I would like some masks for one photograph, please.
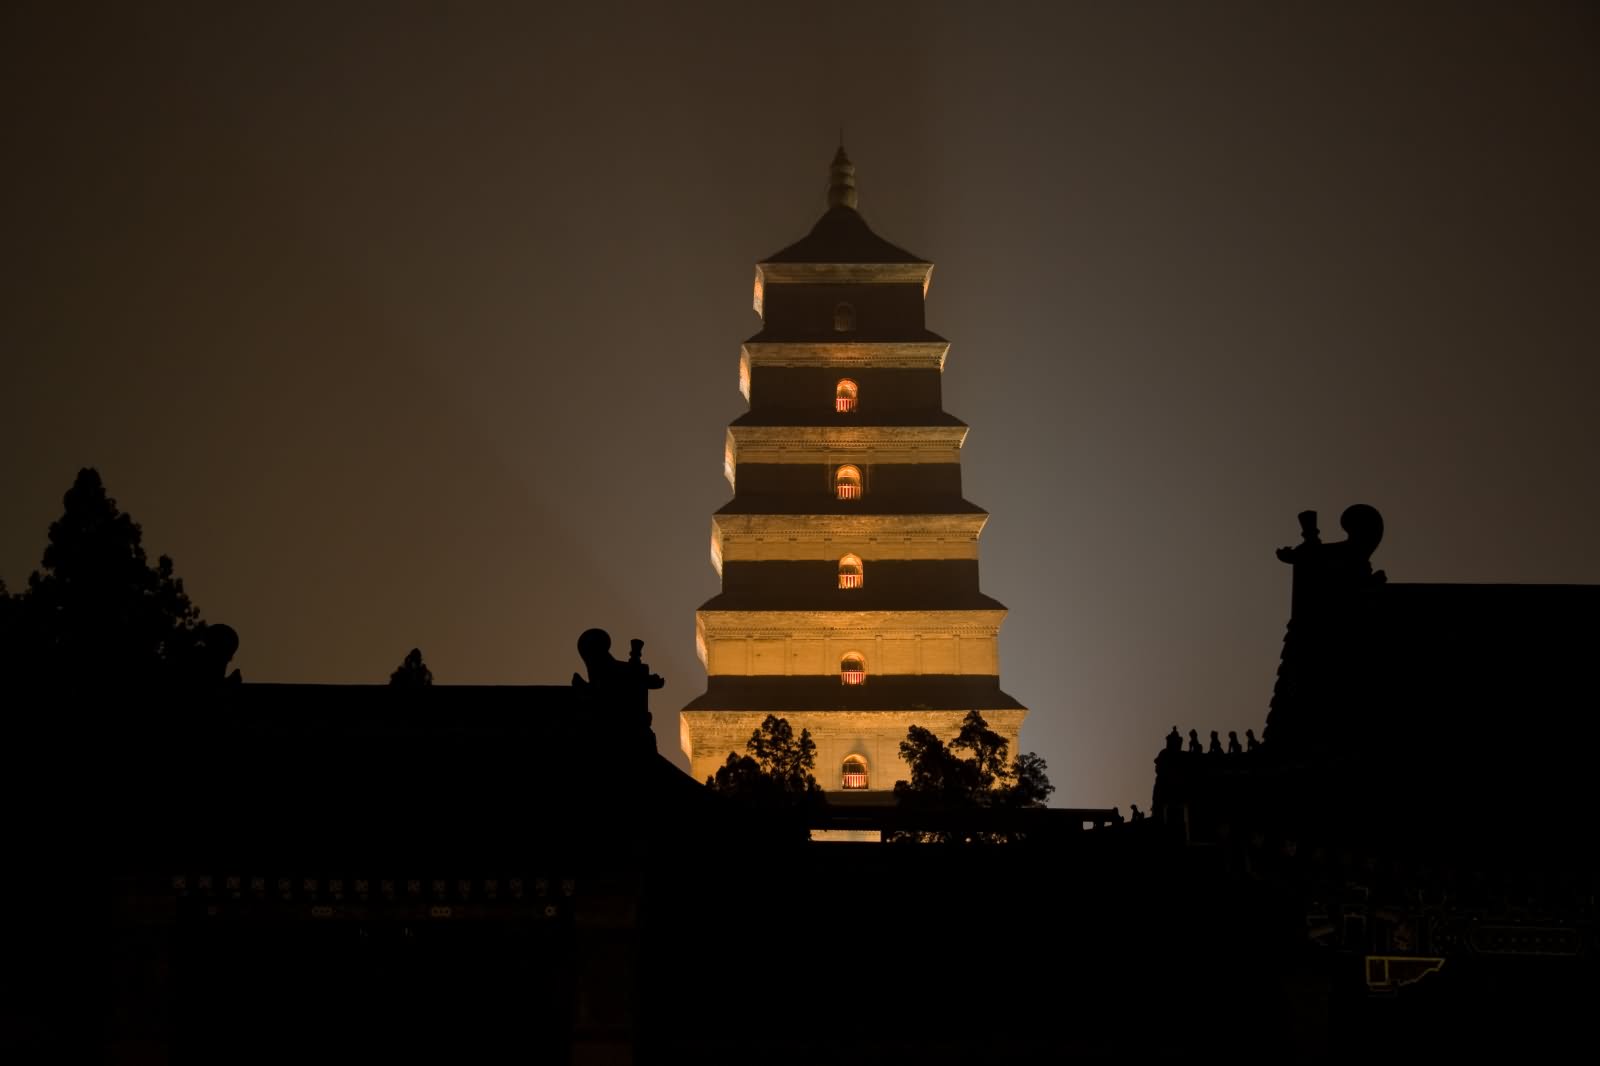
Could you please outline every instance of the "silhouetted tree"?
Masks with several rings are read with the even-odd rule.
[[[420,649],[413,648],[405,657],[401,665],[391,673],[389,684],[393,686],[417,688],[431,686],[434,681],[431,672],[425,664]]]
[[[1028,752],[1018,756],[1012,765],[1009,794],[1006,798],[1007,805],[1017,807],[1044,807],[1055,787],[1048,781],[1046,761],[1036,753]]]
[[[747,754],[730,753],[726,763],[707,779],[706,786],[714,791],[766,806],[791,807],[805,800],[819,797],[821,791],[814,777],[816,746],[806,729],[797,738],[786,719],[769,714],[752,734],[746,746]]]
[[[958,811],[991,808],[1043,807],[1054,788],[1047,779],[1045,760],[1035,753],[1025,753],[1008,760],[1009,743],[998,733],[990,729],[979,711],[971,710],[964,719],[960,730],[948,746],[928,729],[913,725],[898,750],[912,771],[910,779],[896,782],[894,792],[900,804],[934,810]],[[953,833],[900,834],[904,837],[928,840],[953,839]],[[992,838],[985,834],[960,834],[962,839]]]
[[[23,646],[24,636],[22,624],[23,597],[11,595],[3,580],[0,580],[0,676],[4,676],[8,683],[14,683],[19,680],[19,669],[25,665],[26,654]]]
[[[988,727],[986,721],[978,711],[972,709],[965,717],[958,735],[949,745],[951,751],[966,751],[970,753],[966,761],[970,763],[976,776],[974,783],[976,790],[988,791],[1009,777],[1007,760],[1008,742],[998,733]]]
[[[921,726],[910,726],[906,739],[899,744],[900,754],[910,768],[911,775],[909,781],[896,781],[894,790],[897,797],[925,806],[968,807],[977,787],[977,767],[954,755],[933,732]]]
[[[214,650],[206,651],[206,625],[187,596],[170,558],[162,554],[152,567],[142,546],[142,529],[110,499],[96,470],[85,468],[63,498],[64,512],[50,527],[41,567],[30,576],[26,592],[8,597],[2,611],[7,632],[2,654],[12,659],[8,676],[58,683],[112,683],[122,685],[181,680],[207,674],[216,664]]]

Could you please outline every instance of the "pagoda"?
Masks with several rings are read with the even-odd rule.
[[[979,590],[979,538],[988,514],[962,497],[960,458],[968,426],[942,408],[941,384],[949,343],[925,328],[924,304],[934,265],[878,237],[858,211],[855,169],[841,145],[831,167],[826,210],[807,236],[756,264],[753,304],[762,328],[741,347],[738,384],[750,408],[727,428],[724,467],[734,497],[712,517],[711,557],[723,586],[696,614],[697,652],[708,673],[707,690],[681,712],[681,742],[696,780],[704,780],[744,745],[767,714],[778,714],[817,742],[817,780],[838,801],[889,802],[895,781],[909,776],[898,747],[913,724],[952,739],[967,712],[976,708],[1015,751],[1025,709],[999,686],[998,634],[1007,609]]]

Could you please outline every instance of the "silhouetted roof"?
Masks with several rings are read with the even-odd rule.
[[[1209,820],[1297,837],[1430,863],[1467,863],[1502,869],[1593,868],[1595,857],[1593,769],[1600,727],[1590,710],[1597,685],[1594,650],[1600,642],[1600,586],[1412,584],[1376,579],[1357,567],[1317,561],[1351,543],[1307,541],[1295,555],[1295,600],[1261,752],[1215,757],[1165,750],[1158,774],[1158,793],[1188,805],[1190,826]]]
[[[927,261],[883,239],[873,232],[858,211],[843,205],[830,208],[818,221],[807,236],[764,259],[767,263],[923,263]]]
[[[466,860],[491,866],[541,855],[611,854],[622,840],[675,840],[740,813],[731,811],[660,754],[633,710],[613,705],[574,686],[469,686],[305,685],[251,683],[141,695],[140,714],[109,716],[93,730],[75,729],[76,718],[38,715],[26,748],[53,755],[11,778],[11,785],[39,793],[65,772],[52,762],[70,752],[72,771],[96,785],[78,804],[91,807],[109,856],[138,865],[249,859],[262,869],[297,865]]]

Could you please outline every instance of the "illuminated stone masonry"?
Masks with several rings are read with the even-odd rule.
[[[979,589],[978,542],[988,514],[962,498],[960,458],[968,427],[942,409],[941,377],[950,344],[925,328],[924,303],[933,266],[876,236],[856,210],[854,168],[841,148],[832,165],[827,210],[808,236],[757,265],[754,304],[763,328],[740,349],[739,386],[751,409],[728,427],[723,468],[735,495],[713,518],[711,556],[723,589],[696,613],[697,650],[708,675],[707,691],[683,709],[681,741],[696,779],[705,779],[744,745],[766,714],[778,714],[816,739],[820,785],[868,801],[886,802],[895,782],[908,774],[897,747],[913,723],[953,738],[966,711],[977,709],[1015,748],[1026,709],[999,688],[998,633],[1007,611]]]

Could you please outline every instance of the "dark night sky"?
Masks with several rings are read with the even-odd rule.
[[[1296,511],[1318,508],[1328,535],[1346,504],[1372,502],[1389,522],[1376,562],[1396,581],[1599,582],[1600,21],[1589,4],[907,4],[420,5],[7,5],[0,22],[6,125],[0,313],[0,578],[22,584],[78,466],[97,465],[154,550],[171,554],[205,616],[240,630],[242,671],[255,680],[379,682],[417,644],[441,682],[563,682],[577,665],[572,641],[591,624],[640,638],[669,687],[655,699],[661,748],[678,755],[674,709],[702,690],[691,615],[717,587],[708,559],[709,514],[730,495],[720,471],[724,425],[739,413],[737,345],[758,327],[749,303],[754,261],[802,235],[821,212],[826,166],[843,123],[867,219],[887,238],[937,262],[928,324],[952,340],[945,407],[969,422],[966,495],[994,513],[983,540],[984,589],[1013,608],[1002,638],[1004,687],[1034,709],[1022,741],[1048,758],[1060,805],[1145,803],[1165,730],[1260,727],[1287,615],[1289,574],[1271,551],[1296,539]]]

